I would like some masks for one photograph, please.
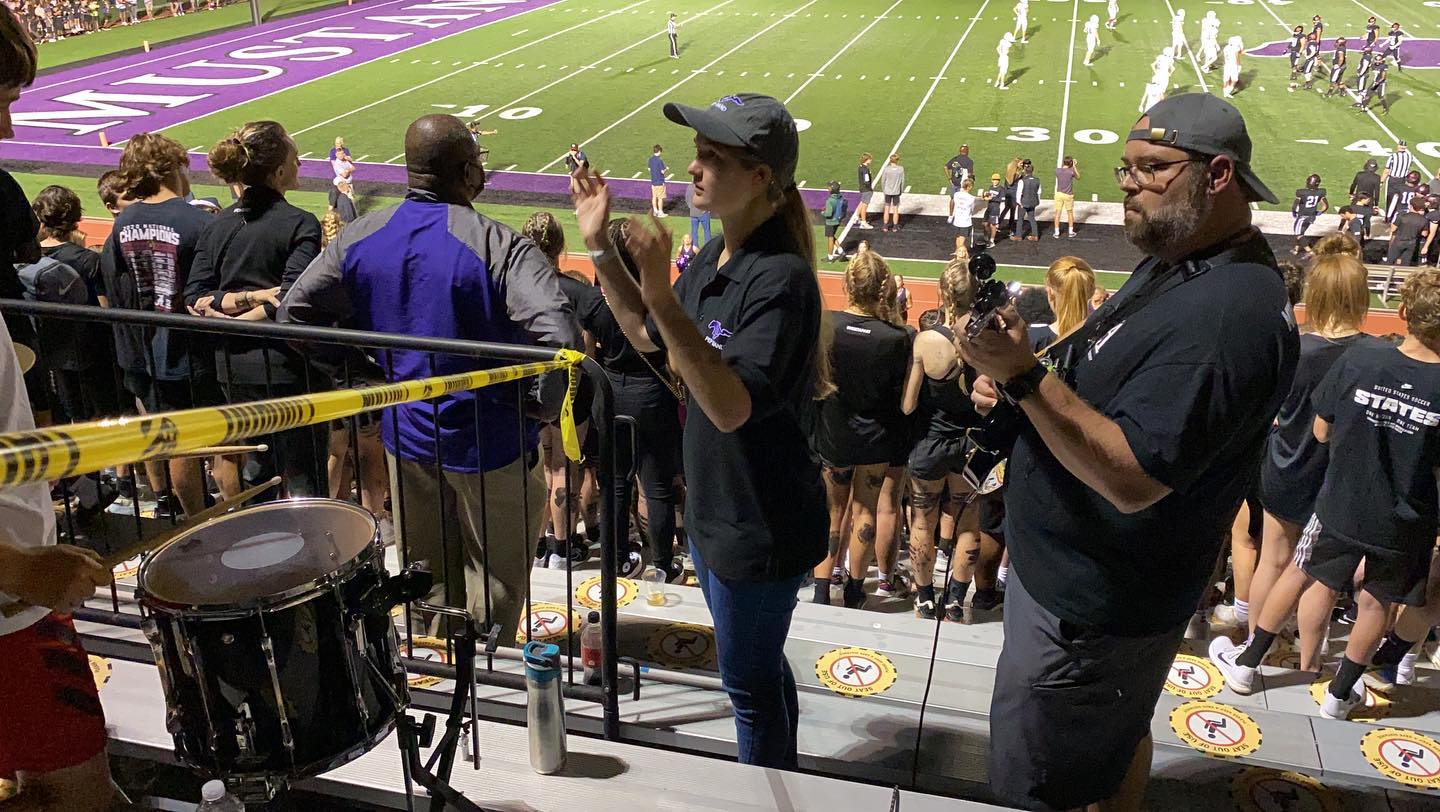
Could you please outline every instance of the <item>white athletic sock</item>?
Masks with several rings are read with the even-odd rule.
[[[1235,618],[1243,624],[1248,622],[1248,602],[1237,598],[1234,600]]]

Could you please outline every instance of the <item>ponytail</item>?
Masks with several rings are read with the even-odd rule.
[[[777,212],[781,217],[796,253],[804,259],[808,267],[815,269],[813,277],[817,299],[821,302],[821,317],[817,342],[814,378],[812,386],[812,397],[817,400],[823,400],[835,392],[831,365],[830,350],[833,339],[833,332],[827,312],[823,305],[823,295],[819,289],[818,271],[815,267],[814,236],[810,220],[810,213],[797,187],[793,185],[778,193],[776,185],[772,182],[771,199],[779,198]]]
[[[1052,263],[1046,273],[1046,285],[1053,299],[1052,308],[1055,314],[1055,332],[1058,338],[1064,337],[1084,323],[1090,312],[1090,300],[1095,290],[1095,275],[1093,269],[1082,259],[1071,256],[1064,256]]]

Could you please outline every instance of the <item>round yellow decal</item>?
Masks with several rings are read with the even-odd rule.
[[[531,604],[530,612],[526,617],[526,627],[532,640],[551,641],[565,638],[571,629],[578,631],[581,625],[580,613],[572,611],[567,614],[566,607],[558,604],[536,602]]]
[[[883,693],[893,685],[897,677],[896,668],[888,658],[876,651],[858,647],[845,647],[831,650],[820,657],[816,665],[817,676],[824,685],[836,693],[844,696],[859,697],[871,696]]]
[[[1208,699],[1220,693],[1224,684],[1223,676],[1217,667],[1207,659],[1188,654],[1178,654],[1166,677],[1165,690],[1174,695],[1189,699]]]
[[[1229,705],[1208,701],[1189,701],[1175,708],[1170,715],[1171,726],[1178,739],[1204,754],[1225,758],[1244,756],[1255,752],[1261,746],[1262,736],[1260,728],[1247,714]]]
[[[705,668],[712,669],[716,667],[716,644],[713,629],[707,626],[685,623],[673,623],[660,628],[649,637],[647,649],[651,660],[667,667]]]
[[[91,673],[96,685],[97,691],[103,687],[111,678],[113,667],[108,659],[95,655],[88,655],[88,661]]]
[[[408,656],[415,659],[433,662],[449,663],[446,648],[446,641],[438,637],[417,635],[413,639],[414,649],[409,652]],[[430,688],[443,681],[442,677],[420,674],[409,674],[408,683],[411,688]],[[404,649],[404,639],[402,635],[401,643]]]
[[[1410,730],[1394,728],[1379,728],[1371,731],[1364,736],[1361,743],[1362,755],[1380,773],[1400,783],[1417,788],[1433,790],[1440,789],[1440,743],[1429,737]]]
[[[1294,772],[1252,767],[1245,769],[1236,776],[1231,785],[1232,798],[1241,812],[1269,812],[1273,810],[1305,810],[1309,812],[1341,812],[1342,805],[1337,793],[1309,776]]]
[[[575,601],[590,609],[599,609],[601,605],[601,576],[597,575],[587,579],[577,586],[575,590]],[[616,578],[616,589],[617,607],[627,606],[635,600],[639,593],[639,584],[634,580],[623,578]]]

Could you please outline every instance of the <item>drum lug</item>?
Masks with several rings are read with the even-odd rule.
[[[166,730],[173,735],[181,733],[183,728],[179,708],[179,701],[172,681],[165,651],[163,635],[153,617],[147,617],[141,621],[141,629],[150,646],[162,687],[162,691],[167,700]]]
[[[239,708],[240,718],[236,726],[237,731],[235,737],[237,747],[241,756],[248,756],[254,752],[255,723],[248,702],[242,702]]]
[[[294,752],[294,742],[286,709],[284,697],[279,678],[272,642],[268,634],[263,632],[260,643],[267,665],[271,679],[282,736],[282,742],[293,762]]]

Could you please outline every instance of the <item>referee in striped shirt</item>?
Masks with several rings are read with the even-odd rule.
[[[1393,222],[1390,215],[1388,203],[1404,184],[1413,162],[1413,156],[1408,150],[1406,141],[1401,140],[1397,142],[1397,148],[1390,155],[1381,173],[1381,180],[1384,185],[1386,193],[1387,222]],[[1403,207],[1399,213],[1403,213]]]

